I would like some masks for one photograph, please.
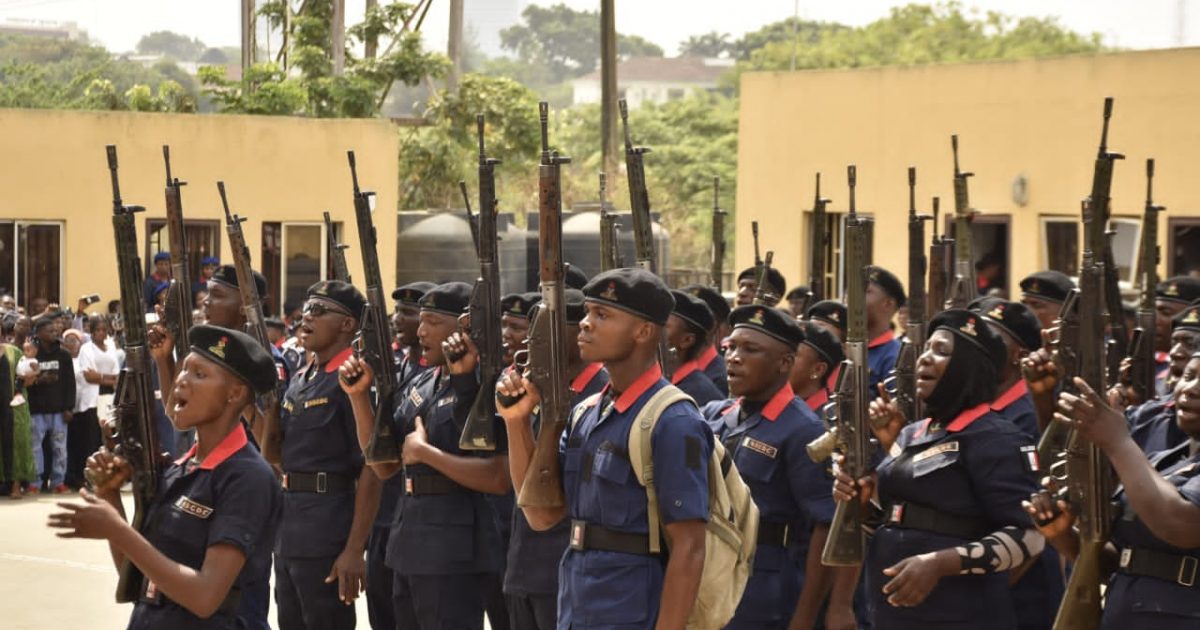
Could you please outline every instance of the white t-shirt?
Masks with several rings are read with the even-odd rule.
[[[98,372],[103,375],[114,375],[119,373],[124,354],[122,350],[117,348],[112,340],[108,339],[105,343],[105,349],[101,349],[92,341],[87,342],[81,347],[78,358],[75,362],[77,373],[77,412],[98,407],[99,385],[86,382],[82,375],[84,370],[90,369]]]

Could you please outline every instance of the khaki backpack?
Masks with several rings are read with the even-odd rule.
[[[748,488],[719,440],[714,440],[714,447],[708,463],[709,512],[705,539],[706,555],[698,594],[686,627],[697,630],[716,630],[725,626],[734,615],[752,571],[759,520],[759,511]],[[674,386],[668,385],[653,395],[637,415],[629,433],[628,448],[630,463],[639,483],[646,488],[649,520],[649,543],[651,553],[659,553],[662,534],[652,458],[652,432],[663,411],[676,402],[686,401],[694,406],[694,400]]]

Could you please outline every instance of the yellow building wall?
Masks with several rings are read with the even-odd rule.
[[[248,218],[243,225],[254,268],[261,269],[262,222],[322,222],[322,211],[330,211],[334,221],[342,221],[351,275],[361,283],[363,276],[346,150],[356,151],[360,185],[379,194],[375,219],[379,235],[378,252],[385,287],[391,287],[395,276],[398,178],[398,136],[390,123],[379,120],[319,120],[285,117],[158,114],[0,109],[0,220],[50,220],[63,222],[63,305],[73,307],[80,294],[99,292],[104,302],[119,297],[112,224],[111,187],[104,146],[117,144],[121,190],[125,203],[145,206],[148,211],[137,219],[139,255],[144,255],[146,218],[165,218],[162,145],[170,144],[173,175],[187,182],[182,191],[184,219],[221,220],[221,262],[232,262],[216,180],[224,180],[232,211]]]
[[[876,217],[874,261],[907,278],[907,166],[917,166],[918,211],[929,212],[931,196],[940,196],[942,212],[953,212],[951,133],[959,134],[961,169],[977,173],[970,181],[971,205],[983,213],[1011,216],[1009,293],[1022,277],[1047,266],[1038,218],[1052,214],[1079,216],[1080,200],[1088,194],[1100,134],[1103,97],[1115,97],[1108,147],[1128,157],[1116,165],[1112,194],[1114,215],[1141,217],[1145,194],[1145,158],[1156,158],[1155,201],[1169,208],[1159,225],[1163,258],[1167,257],[1166,222],[1172,217],[1200,215],[1200,188],[1193,177],[1200,154],[1200,48],[1033,60],[834,71],[747,73],[741,79],[736,257],[739,269],[753,264],[750,221],[760,221],[762,250],[775,250],[775,264],[793,286],[807,281],[807,231],[802,212],[812,207],[815,172],[822,172],[822,195],[833,200],[830,212],[847,211],[846,165],[858,165],[857,208]],[[1028,202],[1022,207],[1013,202],[1012,181],[1023,173],[1028,179]]]

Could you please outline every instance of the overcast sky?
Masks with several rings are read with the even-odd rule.
[[[158,30],[170,30],[197,37],[211,46],[236,45],[239,39],[238,0],[0,0],[0,20],[35,19],[76,22],[94,39],[114,51],[132,50],[141,35]],[[1057,16],[1064,25],[1077,31],[1102,33],[1106,44],[1130,48],[1153,48],[1200,44],[1200,0],[962,0],[964,6],[972,9],[1001,11],[1011,15]],[[793,15],[798,3],[792,0],[617,0],[617,25],[619,32],[644,36],[674,55],[679,42],[688,36],[715,30],[737,36],[766,24]],[[888,8],[908,3],[885,0],[801,0],[798,13],[805,18],[861,25],[886,15]],[[435,0],[424,29],[429,47],[444,48],[449,0]],[[559,1],[579,9],[597,9],[599,0],[532,0],[537,4],[547,5]],[[348,23],[362,13],[363,0],[347,0]],[[465,0],[467,4],[490,2],[529,4],[528,0]],[[1180,14],[1185,27],[1179,30]]]

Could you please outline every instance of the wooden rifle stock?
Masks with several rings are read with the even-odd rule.
[[[164,313],[164,324],[174,339],[176,360],[181,362],[190,350],[188,332],[192,325],[193,302],[192,285],[188,262],[188,249],[182,211],[181,188],[187,183],[172,176],[170,160],[170,150],[168,145],[163,145],[163,154],[166,173],[165,204],[172,273]]]
[[[814,203],[811,213],[809,228],[809,279],[810,301],[814,303],[824,300],[830,295],[826,283],[826,249],[828,244],[827,227],[827,214],[826,207],[830,200],[821,197],[820,186],[821,175],[816,173]],[[803,312],[798,316],[805,316]]]

